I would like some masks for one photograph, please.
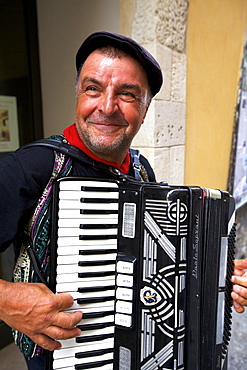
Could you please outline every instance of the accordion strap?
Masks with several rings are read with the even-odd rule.
[[[61,141],[51,138],[43,139],[24,145],[22,148],[28,148],[34,146],[41,146],[48,147],[56,151],[60,152],[77,160],[87,165],[95,168],[104,172],[115,176],[116,177],[130,181],[140,181],[141,179],[140,168],[141,170],[141,164],[139,158],[140,154],[138,150],[130,149],[131,160],[134,171],[135,178],[131,176],[123,174],[122,172],[115,168],[94,160],[79,149],[69,144],[65,138]]]

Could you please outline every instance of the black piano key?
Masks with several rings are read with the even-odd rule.
[[[80,214],[89,215],[95,214],[100,215],[117,214],[118,214],[118,210],[90,210],[80,209]]]
[[[97,272],[92,272],[78,273],[78,278],[89,278],[94,277],[113,276],[115,275],[115,271],[99,271],[101,272],[95,271]]]
[[[75,358],[81,358],[97,356],[103,355],[107,353],[111,353],[113,352],[113,348],[106,348],[104,349],[96,350],[81,352],[75,353]]]
[[[81,343],[94,342],[103,340],[107,339],[114,338],[114,333],[110,333],[108,334],[93,335],[89,336],[76,337],[76,343]]]
[[[102,260],[97,261],[80,261],[78,262],[78,266],[95,266],[112,265],[114,262],[114,260]]]
[[[87,287],[79,287],[77,291],[81,293],[93,292],[97,292],[111,290],[115,290],[115,285],[113,286],[108,285],[110,286],[103,286]]]
[[[102,203],[100,204],[105,203],[107,204],[112,203],[118,203],[118,199],[114,199],[108,198],[109,199],[103,198],[81,198],[80,201],[82,203],[93,203],[91,204],[97,203],[95,204]]]
[[[75,365],[75,369],[78,370],[90,369],[92,368],[99,367],[109,364],[113,363],[113,360],[104,360],[102,361],[98,361],[85,364],[79,364]]]
[[[119,226],[116,224],[80,224],[79,228],[82,229],[107,229],[116,228]]]
[[[87,255],[102,254],[117,253],[117,250],[115,249],[96,249],[92,250],[79,250],[79,255]]]
[[[77,325],[78,328],[83,331],[92,330],[101,329],[111,326],[113,326],[114,323],[112,322],[106,322],[104,323],[99,323],[89,324],[81,325]]]
[[[79,240],[100,240],[113,239],[117,239],[117,235],[79,235]]]
[[[81,186],[81,191],[85,191],[100,192],[119,192],[119,190],[120,189],[116,188],[101,187],[99,186],[95,187],[91,186]]]
[[[107,311],[91,312],[83,313],[83,315],[82,319],[96,318],[108,316],[110,315],[114,315],[115,313],[115,311],[111,310],[113,311]]]
[[[89,298],[77,298],[77,303],[80,304],[82,304],[97,303],[109,301],[113,300],[114,297],[91,297]]]

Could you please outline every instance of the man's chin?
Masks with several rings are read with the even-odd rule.
[[[115,142],[108,143],[104,142],[105,143],[95,143],[89,148],[92,152],[92,153],[96,155],[100,158],[110,162],[117,163],[122,163],[128,150],[130,146],[130,144]]]

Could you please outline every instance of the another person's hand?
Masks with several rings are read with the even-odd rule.
[[[233,284],[233,290],[231,294],[233,301],[233,305],[236,311],[236,312],[241,313],[245,310],[244,306],[247,306],[247,272],[245,271],[247,268],[247,258],[245,259],[236,259],[235,261],[234,272],[231,280]]]
[[[61,347],[59,340],[68,339],[80,335],[80,329],[74,326],[80,322],[82,317],[82,313],[78,311],[70,314],[62,311],[69,308],[73,305],[73,298],[68,294],[54,295],[44,284],[34,283],[12,283],[0,280],[0,318],[11,327],[25,334],[36,343],[45,349],[52,351]]]

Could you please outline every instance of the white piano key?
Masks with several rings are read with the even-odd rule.
[[[109,360],[113,360],[113,351],[112,353],[108,353],[100,356],[88,357],[87,359],[87,357],[79,359],[75,358],[72,357],[55,360],[54,361],[54,367],[64,366],[64,367],[72,365],[71,364],[71,360],[72,360],[74,365],[77,364],[87,364],[100,361]]]
[[[100,329],[98,329],[88,330],[82,331],[80,337],[87,338],[85,337],[94,336],[108,334],[114,334],[115,327],[114,326],[111,326]],[[72,339],[62,340],[58,341],[61,343],[62,347],[62,348],[66,348],[73,347],[73,346],[78,347],[82,345],[82,343],[77,343],[75,338],[70,338]]]
[[[108,315],[110,316],[97,317],[95,318],[83,319],[76,325],[84,325],[100,323],[112,323],[113,326],[114,322],[114,315]]]
[[[111,228],[105,229],[107,228],[97,229],[82,229],[78,227],[79,228],[60,228],[59,226],[58,231],[58,237],[60,237],[67,236],[65,237],[73,236],[71,237],[78,236],[76,237],[83,236],[89,236],[94,235],[92,236],[99,235],[117,235],[117,228]]]
[[[78,266],[78,264],[64,265],[58,265],[57,268],[57,276],[64,274],[70,274],[83,272],[88,271],[102,271],[98,268],[102,268],[104,267],[107,269],[108,266],[110,270],[108,271],[112,270],[112,264],[108,265],[97,266],[93,265],[93,260],[91,266]],[[89,270],[86,270],[87,269]]]
[[[106,218],[105,216],[100,218],[101,217],[95,218],[97,217],[92,218],[87,216],[87,218],[78,218],[74,219],[68,218],[59,218],[58,223],[58,227],[73,228],[78,228],[80,224],[87,225],[96,225],[103,224],[103,226],[106,222]],[[118,224],[118,218],[116,214],[115,217],[107,217],[107,224]]]
[[[68,310],[68,311],[71,310],[77,311],[78,310],[82,310],[82,312],[87,312],[89,309],[89,312],[93,312],[97,310],[97,309],[107,310],[114,310],[115,304],[115,300],[112,300],[105,302],[88,303],[80,304],[75,300],[73,304]]]
[[[79,255],[80,251],[82,250],[86,251],[85,250],[91,251],[90,250],[94,251],[96,248],[96,247],[91,245],[85,246],[80,246],[76,245],[78,246],[60,246],[57,250],[57,254],[60,255]],[[99,250],[116,249],[117,252],[117,242],[116,240],[114,244],[109,244],[97,245],[97,249]]]
[[[57,242],[58,248],[64,246],[64,247],[75,246],[79,246],[84,248],[84,247],[88,246],[88,250],[90,245],[95,248],[96,244],[97,246],[97,247],[101,245],[109,245],[111,244],[116,245],[117,243],[117,239],[111,239],[111,238],[103,240],[79,240],[79,238],[77,237],[60,237]]]
[[[57,283],[76,282],[78,282],[81,278],[77,277],[79,272],[84,273],[91,273],[93,272],[98,273],[96,272],[103,273],[111,273],[115,272],[115,266],[114,264],[110,265],[97,266],[97,270],[93,264],[91,265],[93,266],[85,266],[85,267],[74,265],[72,266],[75,266],[75,272],[70,273],[66,273],[62,267],[61,269],[61,273],[57,275],[56,280]]]
[[[59,183],[60,190],[68,190],[81,191],[81,187],[84,186],[91,187],[95,187],[97,192],[97,188],[100,187],[108,189],[118,189],[118,187],[117,183],[106,181],[100,181],[84,180],[78,181],[77,179],[76,181],[70,180],[66,180],[68,181],[63,181]]]
[[[84,279],[80,279],[80,281],[78,284],[81,288],[86,287],[84,288],[97,287],[103,287],[115,285],[115,279],[114,279],[107,277],[108,278],[103,277],[103,278],[98,277],[96,278]],[[68,291],[72,293],[70,293],[73,297],[74,299],[79,298],[81,293],[77,292],[77,286],[76,288],[74,284],[74,289]],[[58,293],[67,292],[68,290],[63,290],[63,284],[57,284],[57,291]],[[77,297],[76,298],[76,293],[79,296]],[[58,289],[59,287],[59,291]]]
[[[62,256],[58,256],[57,260],[57,264],[59,265],[74,264],[81,262],[100,261],[115,261],[116,259],[116,253],[107,253],[109,254],[91,255],[74,255]]]
[[[59,193],[59,199],[61,200],[65,199],[70,200],[80,200],[80,198],[97,199],[95,198],[102,199],[118,199],[119,194],[117,193],[119,192],[114,192],[110,191],[106,192],[96,191],[95,192],[91,191],[75,191],[65,190],[67,191],[61,190]]]
[[[74,210],[82,209],[85,210],[93,210],[97,211],[104,210],[118,210],[118,203],[116,202],[109,203],[111,202],[103,203],[85,203],[81,202],[78,200],[68,200],[64,199],[59,201],[59,210],[63,209]]]
[[[94,304],[91,304],[90,307],[81,307],[83,305],[79,305],[80,307],[76,307],[76,308],[72,306],[71,308],[64,310],[64,312],[72,313],[76,311],[80,311],[83,313],[81,314],[94,313],[98,313],[114,311],[114,306],[111,300],[109,302],[101,303],[100,306],[98,306],[94,307]],[[110,304],[108,303],[110,302]]]
[[[89,370],[113,370],[113,364],[109,364],[102,366],[98,367],[94,367],[90,369],[86,369]],[[56,367],[57,368],[53,367],[54,370],[65,370],[63,369],[70,370],[75,370],[75,367],[73,366],[66,366],[66,369],[64,366],[63,368],[59,367],[60,368]]]
[[[61,209],[58,211],[58,215],[59,219],[77,219],[79,218],[83,220],[84,219],[88,219],[86,218],[90,217],[90,219],[104,219],[106,218],[106,214],[102,213],[95,213],[88,215],[90,214],[82,214],[80,213],[80,209],[72,210],[68,209],[68,210]],[[107,214],[107,217],[114,218],[118,217],[118,215],[115,211]]]
[[[53,358],[55,359],[59,359],[67,357],[74,357],[76,353],[103,349],[108,348],[113,348],[114,346],[114,338],[111,338],[100,341],[98,341],[86,343],[81,343],[81,345],[78,349],[78,347],[71,347],[58,350],[55,350],[53,354]]]
[[[58,293],[64,293],[66,292],[77,293],[78,288],[82,288],[82,284],[80,284],[80,280],[79,282],[65,283],[57,284],[56,289]],[[103,290],[103,291],[79,293],[78,291],[78,294],[84,294],[81,297],[77,296],[76,299],[79,298],[99,297],[113,296],[116,294],[115,293],[113,289],[111,290],[106,290],[108,291]]]

